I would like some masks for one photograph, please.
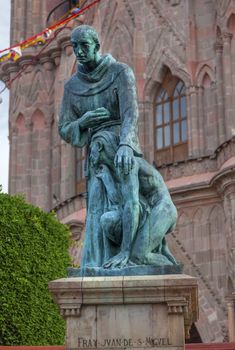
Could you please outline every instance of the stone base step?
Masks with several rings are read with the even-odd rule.
[[[196,344],[186,344],[185,346],[185,350],[235,350],[235,343],[202,343],[198,344],[200,343]]]
[[[196,344],[186,344],[185,346],[185,350],[235,350],[235,343],[200,343]],[[63,346],[0,346],[0,350],[65,350],[67,349]]]

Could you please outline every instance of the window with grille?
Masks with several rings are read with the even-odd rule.
[[[187,158],[188,148],[187,142],[188,138],[187,133],[187,107],[185,91],[185,86],[183,82],[172,75],[168,74],[157,95],[154,106],[154,126],[155,162],[157,166],[183,160]]]

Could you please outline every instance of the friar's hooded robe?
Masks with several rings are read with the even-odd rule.
[[[138,137],[138,106],[135,80],[133,72],[130,67],[125,64],[117,62],[110,54],[102,56],[98,66],[92,72],[85,72],[84,67],[78,63],[78,70],[69,80],[65,85],[63,101],[62,102],[59,121],[59,132],[62,138],[73,146],[78,147],[88,146],[88,156],[89,154],[89,144],[92,136],[98,131],[103,130],[107,130],[115,132],[120,138],[120,142],[119,146],[126,145],[132,148],[135,156],[141,156],[141,152]],[[102,183],[92,173],[91,167],[88,160],[87,164],[88,188],[88,202],[85,240],[83,250],[82,267],[100,267],[104,262],[104,250],[102,232],[100,225],[100,217],[105,211],[105,192]],[[80,127],[80,119],[86,112],[95,110],[104,106],[110,113],[110,120],[105,122],[93,128],[82,130]]]

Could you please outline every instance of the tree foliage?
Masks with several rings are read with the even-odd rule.
[[[10,196],[6,194],[0,193],[0,345],[59,345],[64,343],[64,331],[65,325],[54,302],[48,290],[48,282],[52,280],[66,276],[66,269],[70,261],[68,252],[69,240],[69,233],[67,228],[56,220],[55,216],[51,213],[45,213],[40,209],[29,204],[20,196]]]

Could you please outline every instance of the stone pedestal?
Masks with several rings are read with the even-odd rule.
[[[155,276],[129,276],[97,277],[87,277],[65,278],[50,282],[49,287],[55,301],[59,306],[62,315],[66,320],[66,349],[72,349],[144,349],[149,348],[161,350],[180,350],[184,349],[185,338],[188,334],[192,323],[198,320],[198,292],[196,279],[186,275],[157,275]]]

